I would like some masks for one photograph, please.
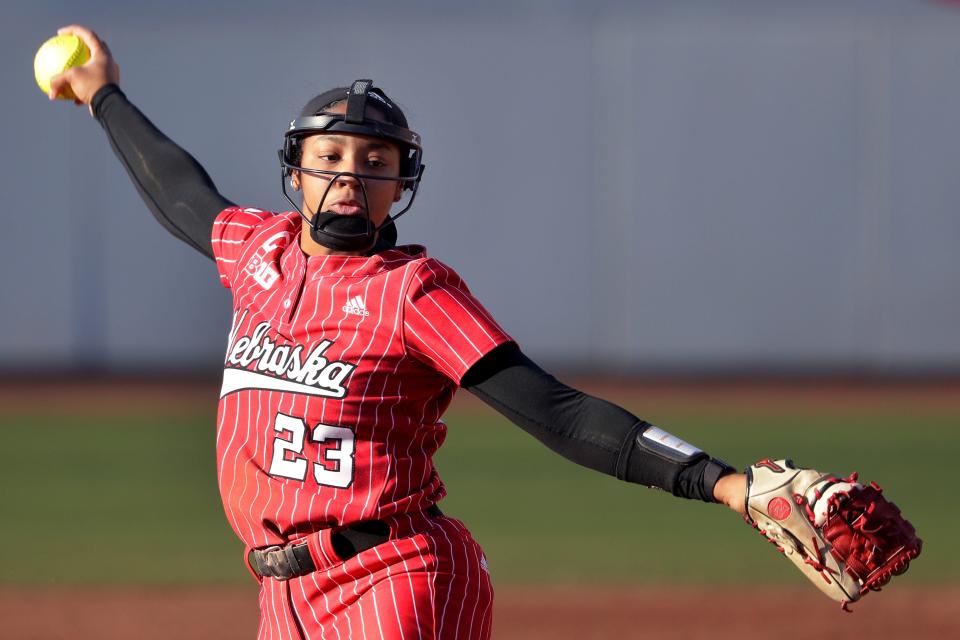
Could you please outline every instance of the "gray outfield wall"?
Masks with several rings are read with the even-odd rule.
[[[960,357],[960,9],[934,2],[495,2],[461,4],[429,2],[276,3],[189,3],[178,0],[143,8],[126,3],[5,3],[0,10],[0,76],[4,80],[1,183],[5,213],[0,276],[0,369],[213,370],[222,357],[229,323],[229,299],[210,262],[169,236],[152,220],[108,147],[102,131],[80,108],[48,103],[32,83],[32,54],[60,23],[85,20],[109,41],[122,67],[122,87],[156,124],[200,159],[224,194],[244,205],[284,209],[275,154],[286,122],[313,93],[361,77],[372,77],[402,104],[425,141],[427,170],[418,204],[399,225],[402,241],[423,243],[462,273],[480,299],[531,354],[547,363],[616,371],[832,370],[878,372],[959,370]]]

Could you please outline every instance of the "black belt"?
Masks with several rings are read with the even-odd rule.
[[[248,557],[250,567],[259,576],[285,580],[310,574],[317,570],[309,549],[308,543],[303,542],[250,550]],[[390,529],[388,524],[379,520],[371,520],[358,522],[332,532],[329,537],[334,550],[339,558],[344,561],[366,550],[383,543],[389,539]],[[443,515],[438,506],[432,505],[423,511],[428,517],[435,518]]]

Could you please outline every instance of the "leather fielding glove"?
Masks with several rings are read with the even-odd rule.
[[[865,486],[857,482],[857,473],[843,479],[811,469],[796,468],[791,460],[763,459],[747,469],[746,520],[797,566],[803,574],[828,596],[840,602],[843,609],[849,611],[847,604],[856,601],[871,591],[879,591],[893,576],[905,573],[911,560],[920,554],[922,543],[911,524],[903,518],[898,508],[884,497],[879,486],[874,483]]]

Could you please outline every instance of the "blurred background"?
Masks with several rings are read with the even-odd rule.
[[[123,89],[161,129],[195,155],[227,198],[254,207],[285,210],[276,155],[286,123],[316,92],[370,76],[402,105],[425,142],[427,170],[417,205],[399,225],[401,241],[423,243],[462,273],[476,293],[531,354],[549,364],[623,372],[769,371],[957,372],[960,353],[960,295],[958,289],[960,114],[960,7],[924,1],[804,2],[489,2],[200,3],[175,0],[150,7],[122,2],[4,4],[2,77],[5,81],[2,182],[8,215],[2,248],[10,266],[0,273],[4,325],[0,335],[0,362],[6,370],[177,371],[185,367],[215,372],[225,345],[229,301],[206,260],[164,233],[143,206],[96,123],[82,109],[45,101],[31,78],[33,52],[58,25],[73,20],[89,23],[109,42],[121,66]]]
[[[924,487],[947,477],[960,445],[960,126],[960,3],[928,0],[784,0],[387,2],[53,2],[5,2],[0,9],[0,77],[4,82],[0,184],[6,216],[0,243],[0,448],[5,455],[0,541],[0,607],[21,607],[61,588],[89,611],[116,618],[132,604],[103,609],[106,596],[77,600],[95,586],[115,596],[145,587],[153,604],[188,585],[212,597],[239,591],[244,613],[218,616],[256,626],[256,602],[216,496],[212,424],[231,304],[210,262],[170,236],[152,219],[86,108],[48,101],[34,84],[31,61],[38,46],[64,24],[79,22],[99,31],[119,60],[123,90],[160,128],[197,157],[225,196],[243,205],[284,211],[276,152],[288,120],[317,92],[369,76],[400,104],[424,140],[427,171],[414,209],[398,223],[401,242],[420,243],[461,273],[481,300],[533,358],[578,384],[618,402],[738,465],[772,454],[847,472],[852,465],[886,485],[928,544],[905,583],[944,586],[960,582],[960,562],[936,551],[960,520]],[[501,596],[499,636],[535,637],[522,612],[541,611],[523,597],[542,588],[630,589],[664,585],[805,585],[725,513],[626,486],[563,462],[481,405],[461,397],[448,416],[452,432],[437,461],[451,492],[443,507],[468,522],[487,551]],[[176,631],[182,637],[214,637],[220,631],[191,626]],[[917,605],[909,588],[885,610]],[[719,551],[704,551],[705,526]]]

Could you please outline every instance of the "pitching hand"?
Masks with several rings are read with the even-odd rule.
[[[71,68],[51,78],[49,99],[54,99],[68,86],[76,97],[75,103],[89,105],[96,92],[105,85],[111,83],[119,83],[119,68],[107,45],[91,30],[79,25],[69,25],[58,29],[58,35],[73,35],[79,37],[86,45],[90,51],[90,59],[81,66]]]

